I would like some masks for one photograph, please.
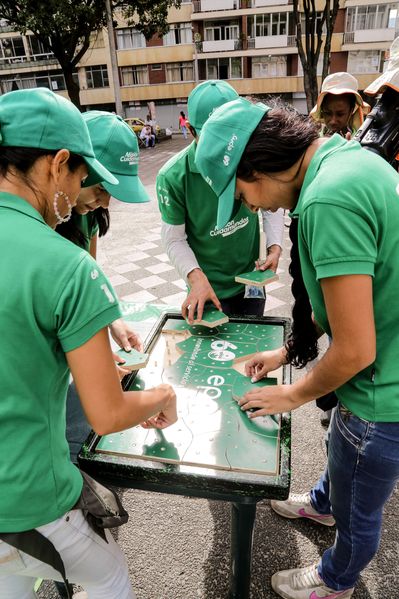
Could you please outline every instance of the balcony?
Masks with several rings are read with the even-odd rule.
[[[343,33],[343,46],[351,46],[355,44],[380,43],[386,48],[395,38],[395,28],[387,28],[385,29],[369,29],[359,30]]]
[[[0,33],[4,33],[15,32],[15,27],[12,26],[7,24],[2,24],[4,25],[0,25]]]
[[[392,42],[395,37],[395,28],[386,28],[384,29],[372,29],[358,30],[354,32],[354,43],[377,42]]]
[[[0,57],[0,70],[13,70],[18,69],[33,68],[37,69],[38,67],[52,65],[59,65],[58,60],[51,54],[45,54],[40,55],[36,55],[31,57],[14,57],[4,58]]]
[[[217,4],[214,0],[197,0],[193,2],[193,12],[208,12],[218,10],[216,11],[223,10],[230,10],[238,8],[238,4],[239,4],[238,0],[218,0]]]
[[[252,8],[269,7],[269,6],[284,5],[292,4],[292,0],[252,0]]]
[[[295,36],[279,35],[274,35],[272,36],[259,36],[252,38],[248,38],[248,49],[278,48],[283,47],[287,47],[295,44]],[[294,38],[294,42],[292,45],[292,40],[289,38]]]
[[[205,41],[202,42],[202,52],[206,53],[207,52],[232,51],[238,48],[235,47],[240,40],[236,40],[232,39],[232,40]]]
[[[211,12],[227,10],[232,10],[250,8],[254,7],[257,0],[193,0],[193,13],[204,12]]]

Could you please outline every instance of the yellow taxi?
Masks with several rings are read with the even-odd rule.
[[[136,134],[136,135],[140,135],[140,133],[142,129],[145,125],[145,121],[139,118],[133,117],[129,117],[124,119],[127,124],[131,127]],[[157,125],[155,125],[155,135],[159,137],[160,131],[160,127]]]

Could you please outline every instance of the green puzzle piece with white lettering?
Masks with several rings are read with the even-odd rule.
[[[206,307],[203,312],[202,317],[199,321],[195,322],[195,326],[201,326],[208,327],[212,328],[228,322],[229,320],[228,316],[221,311],[215,308],[208,308]]]

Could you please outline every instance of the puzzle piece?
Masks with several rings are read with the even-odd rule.
[[[195,321],[195,325],[203,326],[213,328],[228,322],[229,320],[228,316],[221,311],[214,308],[210,308],[206,307],[203,312],[202,318]]]
[[[278,383],[277,378],[265,378],[253,383],[249,377],[244,377],[240,376],[235,379],[232,390],[232,398],[238,401],[249,391],[253,390],[257,388],[262,388],[266,386],[277,385]]]
[[[277,443],[275,438],[267,436],[259,436],[255,435],[247,443],[245,439],[231,439],[227,441],[226,448],[226,457],[231,465],[231,469],[235,471],[246,471],[261,474],[278,472],[279,454],[279,443]]]
[[[122,349],[116,352],[117,355],[120,356],[121,360],[120,365],[121,363],[122,367],[132,371],[137,370],[143,368],[147,365],[149,358],[149,354],[140,352],[139,352],[133,348],[128,352]]]
[[[267,386],[275,385],[279,384],[277,378],[265,378],[252,384],[250,377],[238,375],[233,384],[232,393],[233,399],[237,402],[249,391]],[[254,432],[268,431],[275,429],[280,420],[279,415],[261,416],[254,419],[249,418],[250,414],[256,412],[257,408],[252,408],[245,411],[241,411],[255,427],[260,427],[260,429],[254,429]]]
[[[260,271],[262,270],[254,270],[254,271],[243,273],[239,275],[235,276],[235,282],[241,283],[258,287],[262,287],[271,282],[276,281],[279,279],[278,275],[274,271],[270,270]]]
[[[125,456],[138,455],[145,459],[153,459],[169,463],[177,462],[181,461],[191,442],[192,435],[181,418],[178,426],[174,425],[173,435],[170,435],[170,428],[164,431],[160,431],[155,429],[144,429],[140,425],[119,433],[115,433],[102,437],[97,447],[97,451],[109,454],[127,455]]]
[[[185,320],[171,319],[167,319],[162,329],[162,333],[169,334],[173,334],[181,336],[186,336],[190,335],[190,326]]]

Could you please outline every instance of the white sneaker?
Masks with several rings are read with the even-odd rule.
[[[276,513],[286,518],[292,519],[301,518],[307,518],[326,526],[335,526],[335,519],[331,514],[327,515],[320,514],[312,507],[309,493],[303,494],[291,494],[288,499],[284,501],[274,500],[271,501],[271,507]]]
[[[293,569],[277,572],[272,577],[271,582],[273,590],[278,594],[285,599],[349,599],[354,592],[354,588],[341,591],[333,590],[326,586],[317,571],[317,564],[306,568]]]

